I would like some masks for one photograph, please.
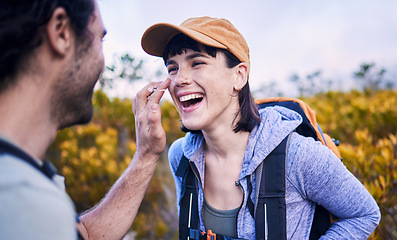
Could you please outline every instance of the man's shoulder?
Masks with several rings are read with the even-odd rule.
[[[0,205],[3,207],[0,215],[0,221],[8,230],[0,233],[0,239],[17,236],[30,238],[33,236],[41,237],[47,234],[55,236],[50,233],[53,231],[59,231],[71,236],[75,233],[74,225],[75,221],[73,204],[65,192],[60,189],[51,181],[39,171],[14,156],[4,154],[0,156]],[[24,230],[19,233],[18,228]],[[50,239],[48,238],[39,238],[42,239]]]
[[[2,154],[0,157],[0,185],[13,185],[24,184],[37,187],[40,186],[44,187],[46,186],[52,188],[51,181],[45,176],[35,168],[28,163],[19,158],[12,155],[6,154]]]
[[[31,201],[32,202],[38,200],[36,204],[46,204],[49,202],[59,207],[67,208],[73,211],[73,204],[63,188],[62,188],[54,181],[52,181],[36,169],[20,159],[11,155],[4,154],[0,156],[0,187],[1,191],[0,196],[4,199],[5,194],[10,197],[18,199],[18,203]]]

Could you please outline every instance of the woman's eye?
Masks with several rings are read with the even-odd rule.
[[[195,67],[193,66],[197,66],[205,63],[201,62],[193,62],[192,66]]]
[[[178,69],[175,67],[171,67],[168,69],[168,73],[170,74],[175,73]]]

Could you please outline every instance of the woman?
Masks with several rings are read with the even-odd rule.
[[[190,18],[178,26],[162,23],[151,26],[142,36],[142,47],[149,54],[163,58],[171,81],[168,89],[182,120],[183,126],[189,133],[184,137],[174,142],[169,151],[169,160],[176,184],[178,204],[183,193],[182,179],[177,173],[180,162],[184,155],[189,160],[189,164],[195,169],[198,192],[198,226],[200,231],[208,231],[234,238],[255,239],[255,221],[247,206],[249,199],[255,199],[255,170],[270,152],[284,139],[290,135],[287,148],[286,169],[286,235],[288,239],[309,239],[316,202],[338,217],[338,221],[331,226],[322,239],[366,239],[373,231],[380,220],[380,211],[375,201],[364,187],[343,165],[340,161],[328,148],[313,140],[294,133],[294,129],[302,122],[301,116],[295,112],[282,107],[269,107],[258,111],[250,92],[248,78],[250,65],[249,56],[249,49],[244,38],[228,20],[206,17]]]

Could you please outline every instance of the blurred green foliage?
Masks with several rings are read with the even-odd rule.
[[[375,198],[381,208],[382,216],[382,221],[370,239],[397,239],[397,112],[397,91],[389,90],[383,90],[373,91],[367,90],[363,92],[353,91],[347,93],[337,92],[322,93],[309,98],[303,98],[316,113],[317,120],[324,131],[341,141],[340,150],[346,166],[365,186]],[[57,167],[61,175],[65,176],[68,193],[74,201],[79,212],[86,210],[100,201],[129,163],[136,149],[134,120],[131,99],[109,99],[103,91],[97,91],[93,96],[94,112],[94,119],[89,125],[77,126],[60,131],[55,141],[48,151],[48,157]],[[167,149],[157,167],[132,228],[136,239],[177,239],[178,218],[176,211],[176,204],[174,183],[170,172],[166,155]],[[167,135],[167,147],[175,140],[184,135],[179,129],[180,122],[179,116],[172,103],[165,101],[162,105],[162,122]]]

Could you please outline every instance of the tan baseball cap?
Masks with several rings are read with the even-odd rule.
[[[227,50],[233,54],[242,62],[244,62],[250,65],[249,54],[249,48],[246,41],[240,32],[235,28],[231,22],[225,19],[215,18],[206,16],[202,17],[197,17],[188,19],[178,26],[166,23],[160,23],[153,25],[146,30],[142,37],[141,43],[144,51],[151,55],[162,57],[165,49],[169,41],[177,34],[182,33],[202,44],[209,46]]]

